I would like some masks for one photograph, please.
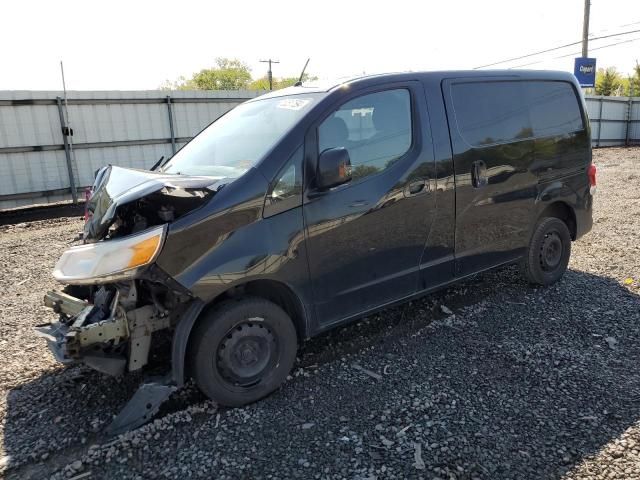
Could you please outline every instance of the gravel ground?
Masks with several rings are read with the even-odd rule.
[[[54,286],[49,274],[55,261],[81,228],[80,219],[64,218],[0,227],[0,287],[3,292],[0,313],[0,415],[1,421],[0,477],[13,478],[347,478],[359,479],[388,478],[496,479],[507,478],[640,478],[640,187],[640,149],[610,149],[595,151],[599,182],[593,231],[574,245],[570,269],[561,282],[550,288],[532,288],[522,281],[513,267],[490,273],[419,301],[397,307],[305,343],[294,371],[284,387],[264,401],[242,409],[218,409],[191,385],[174,396],[153,423],[112,440],[100,433],[134,391],[140,378],[112,379],[82,367],[63,368],[55,363],[42,341],[32,336],[30,328],[53,317],[40,303],[45,290]]]

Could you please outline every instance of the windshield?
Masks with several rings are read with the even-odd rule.
[[[271,98],[241,104],[217,120],[204,130],[175,154],[163,169],[167,173],[224,177],[237,177],[241,175],[262,159],[311,107],[318,94],[308,94]]]

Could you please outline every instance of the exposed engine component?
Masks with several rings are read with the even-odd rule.
[[[109,166],[98,171],[92,189],[93,193],[87,204],[88,219],[84,229],[84,242],[94,242],[105,239],[121,237],[144,230],[150,227],[171,222],[201,206],[213,196],[225,183],[224,178],[200,177],[190,177]]]
[[[167,222],[172,222],[175,218],[175,213],[174,208],[170,207],[166,207],[165,205],[162,205],[158,211],[158,217]]]

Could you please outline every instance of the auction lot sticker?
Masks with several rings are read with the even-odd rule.
[[[311,99],[304,99],[288,98],[280,101],[277,106],[279,108],[291,110],[300,110],[304,108],[304,107],[311,102]]]

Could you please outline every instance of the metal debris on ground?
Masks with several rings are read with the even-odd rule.
[[[364,368],[358,364],[354,363],[352,366],[353,368],[362,372],[368,375],[377,380],[382,380],[383,377],[379,374],[370,370]]]
[[[420,443],[414,443],[414,467],[419,470],[424,470],[425,468],[425,464],[422,458],[422,447]]]
[[[618,342],[616,339],[616,338],[609,336],[604,339],[610,349],[615,349]]]
[[[72,477],[67,480],[79,480],[87,478],[91,476],[92,474],[91,470]]]

